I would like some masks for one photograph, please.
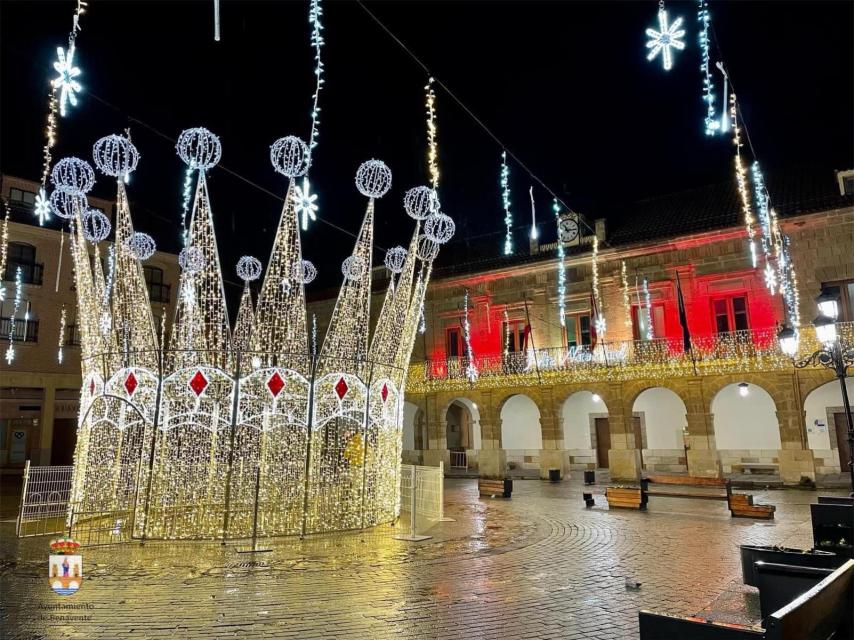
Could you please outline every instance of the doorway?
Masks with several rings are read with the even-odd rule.
[[[635,448],[640,452],[640,460],[641,468],[644,469],[643,456],[643,442],[641,422],[640,416],[635,415],[632,420],[632,424]]]
[[[834,424],[836,432],[838,451],[840,463],[840,469],[843,474],[846,473],[849,468],[852,453],[850,449],[850,444],[848,440],[847,424],[847,420],[844,412],[836,412],[833,414],[834,420]]]
[[[609,451],[611,447],[609,420],[607,417],[596,417],[594,420],[596,435],[596,444],[598,468],[609,468]]]

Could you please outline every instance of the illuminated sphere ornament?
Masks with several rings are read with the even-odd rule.
[[[51,180],[56,187],[66,187],[74,191],[81,193],[85,193],[91,190],[95,182],[95,176],[94,171],[89,163],[76,157],[68,157],[60,160],[56,163],[51,173]]]
[[[343,262],[341,270],[344,276],[347,280],[354,281],[358,280],[365,274],[366,270],[365,260],[358,256],[350,256]]]
[[[426,220],[424,226],[424,232],[427,237],[439,244],[443,244],[449,241],[454,234],[455,230],[455,224],[450,216],[443,213],[438,212],[429,216]]]
[[[440,245],[430,238],[425,234],[420,234],[418,240],[417,249],[416,251],[418,258],[425,262],[430,262],[436,258],[439,252]]]
[[[291,135],[280,138],[273,143],[270,148],[270,159],[275,171],[288,177],[293,178],[305,175],[309,166],[309,150],[307,144],[299,138]]]
[[[85,212],[88,208],[88,202],[84,193],[74,188],[66,186],[59,186],[52,192],[49,200],[51,209],[57,216],[67,219],[71,219],[75,217],[78,211]]]
[[[100,138],[93,147],[93,157],[96,166],[101,173],[113,177],[124,178],[136,169],[140,155],[135,147],[126,137],[114,134]]]
[[[295,269],[295,279],[305,285],[314,281],[318,273],[316,268],[313,263],[307,260],[302,260],[300,264]]]
[[[255,281],[260,277],[262,270],[262,264],[257,258],[250,256],[244,256],[239,259],[236,268],[237,275],[246,282]]]
[[[205,259],[202,250],[197,247],[190,246],[181,251],[178,258],[179,264],[184,271],[191,274],[202,270],[205,265]]]
[[[82,230],[84,237],[92,243],[96,244],[104,240],[109,236],[111,229],[111,224],[109,219],[102,211],[95,209],[89,209],[82,215]]]
[[[148,234],[141,232],[135,232],[127,242],[127,246],[130,250],[134,257],[141,261],[149,259],[156,251],[156,244],[152,237]]]
[[[183,130],[179,137],[176,147],[179,156],[190,169],[206,170],[215,166],[221,159],[222,148],[219,138],[206,128],[200,127]]]
[[[408,190],[404,197],[404,207],[408,215],[416,220],[424,220],[436,210],[437,206],[437,198],[435,190],[426,186],[419,186]]]
[[[361,164],[356,175],[356,184],[357,188],[362,195],[371,198],[380,198],[390,189],[392,181],[392,175],[391,171],[385,163],[379,160],[372,159]]]
[[[384,264],[392,273],[397,274],[401,273],[407,254],[407,250],[401,246],[397,246],[388,250],[384,259]]]

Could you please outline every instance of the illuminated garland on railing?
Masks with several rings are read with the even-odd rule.
[[[624,312],[625,314],[624,323],[626,327],[631,328],[632,324],[631,315],[631,307],[626,264],[624,259],[621,263],[621,291],[623,300]]]
[[[598,237],[593,235],[593,248],[591,261],[592,263],[592,284],[593,296],[596,308],[595,311],[595,325],[597,333],[600,337],[606,332],[606,325],[600,292],[599,283],[598,255],[599,251],[598,244]]]
[[[742,206],[743,218],[747,233],[752,264],[753,268],[757,268],[757,257],[755,245],[755,222],[750,202],[749,188],[746,171],[741,156],[741,149],[743,145],[740,134],[741,130],[738,124],[738,112],[735,92],[730,94],[730,118],[733,131],[733,142],[736,147],[736,152],[734,160],[737,184]]]
[[[502,201],[505,214],[504,220],[506,228],[506,232],[504,246],[504,255],[511,255],[513,251],[512,224],[512,220],[509,179],[509,168],[506,162],[506,151],[502,151],[501,158],[500,184],[502,192]]]
[[[556,197],[553,201],[553,210],[555,219],[557,234],[557,245],[558,261],[557,274],[558,312],[560,325],[564,327],[566,322],[565,317],[566,311],[565,306],[566,284],[565,254],[561,238],[560,223],[560,208]]]
[[[13,309],[9,319],[10,325],[8,338],[9,342],[5,355],[7,364],[11,365],[14,360],[15,354],[14,343],[16,320],[17,315],[20,307],[22,295],[22,268],[19,264],[16,269],[15,284],[15,295],[13,305]],[[26,333],[23,338],[26,339]]]
[[[703,85],[702,92],[703,100],[706,104],[705,132],[707,136],[712,136],[717,134],[720,128],[720,124],[715,115],[715,101],[714,88],[710,64],[710,46],[709,35],[710,15],[706,0],[698,0],[698,21],[701,26],[699,33],[699,41],[701,52],[701,68]]]

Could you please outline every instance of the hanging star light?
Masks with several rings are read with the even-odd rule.
[[[310,193],[310,185],[308,177],[304,177],[302,187],[295,185],[293,197],[296,213],[301,215],[301,226],[304,231],[308,229],[308,220],[316,221],[316,213],[319,207],[315,202],[318,198],[317,194]]]
[[[658,18],[659,24],[659,31],[649,27],[645,33],[650,39],[645,46],[651,50],[647,57],[647,61],[652,61],[661,52],[664,70],[670,70],[673,64],[671,49],[684,50],[685,44],[680,40],[685,34],[685,30],[680,28],[682,24],[682,17],[677,18],[672,24],[668,24],[668,15],[665,9],[663,0],[659,4]]]
[[[59,75],[52,81],[53,87],[59,90],[59,113],[63,118],[66,114],[66,107],[69,103],[72,107],[77,105],[77,99],[76,94],[82,90],[82,87],[76,79],[81,73],[79,67],[74,66],[75,45],[72,40],[69,45],[67,53],[62,47],[57,47],[57,62],[54,62],[53,67]]]

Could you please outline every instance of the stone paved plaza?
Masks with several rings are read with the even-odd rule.
[[[648,513],[606,510],[602,486],[595,487],[597,507],[584,509],[579,478],[555,486],[538,480],[516,482],[512,500],[478,499],[475,480],[446,480],[446,514],[456,521],[437,524],[430,531],[435,538],[418,544],[394,540],[392,527],[362,534],[275,540],[272,553],[238,554],[236,545],[152,542],[83,549],[85,581],[77,595],[62,598],[53,594],[45,580],[49,538],[15,539],[13,522],[3,522],[1,558],[2,609],[0,637],[28,639],[83,638],[111,640],[125,638],[575,638],[591,639],[636,638],[638,608],[689,614],[706,609],[723,591],[734,593],[736,614],[743,622],[751,597],[742,593],[737,544],[749,543],[810,547],[809,503],[815,501],[816,492],[792,490],[753,491],[757,500],[778,505],[775,521],[733,520],[722,502],[652,499]],[[626,588],[627,576],[643,584],[637,591]],[[77,604],[73,610],[53,610],[55,604]]]

